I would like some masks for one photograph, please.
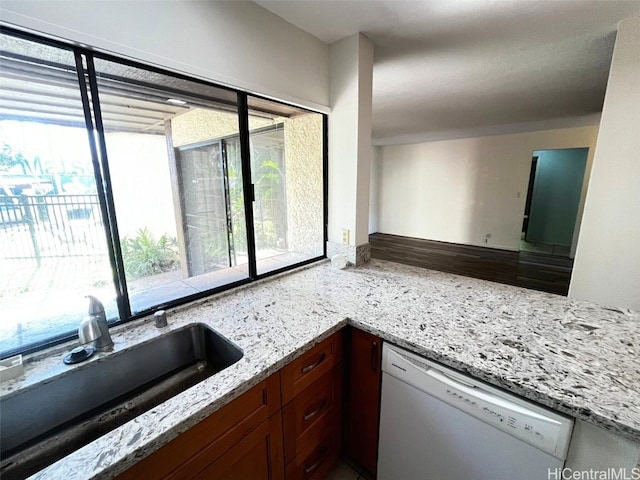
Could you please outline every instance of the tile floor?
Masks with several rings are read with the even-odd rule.
[[[367,480],[367,477],[357,470],[350,465],[343,461],[339,461],[332,471],[326,476],[324,480]]]

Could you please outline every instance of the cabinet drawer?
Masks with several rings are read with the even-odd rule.
[[[333,419],[338,416],[341,409],[342,370],[340,364],[324,375],[297,396],[283,408],[283,412],[285,463],[289,463],[298,453],[301,447],[307,443],[307,439],[313,436],[312,430],[326,428]]]
[[[283,368],[281,372],[282,400],[283,404],[286,404],[320,377],[331,370],[333,366],[340,362],[342,358],[342,332],[341,330],[314,347],[310,350]]]
[[[146,480],[166,478],[190,478],[219,457],[280,409],[280,394],[278,374],[274,374],[230,403],[208,417],[120,475],[117,480],[138,480],[142,478]]]
[[[254,430],[217,460],[209,465],[196,476],[186,473],[178,477],[182,480],[189,478],[196,480],[284,480],[284,467],[282,453],[282,425],[281,416],[278,412]]]
[[[340,430],[336,421],[334,421],[323,431],[319,441],[311,443],[303,448],[298,456],[286,466],[286,480],[314,480],[323,478],[331,469],[334,466],[340,455]]]

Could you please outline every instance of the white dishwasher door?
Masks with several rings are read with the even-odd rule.
[[[556,478],[563,467],[572,427],[572,420],[508,394],[398,348],[386,344],[383,353],[383,370],[378,471],[378,480],[541,480]]]

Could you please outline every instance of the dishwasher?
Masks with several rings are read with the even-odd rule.
[[[507,393],[402,349],[385,343],[383,347],[381,408],[378,465],[378,480],[542,480],[554,477],[564,466],[574,420]]]

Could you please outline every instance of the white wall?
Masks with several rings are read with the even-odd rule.
[[[640,310],[640,17],[633,17],[620,23],[606,92],[592,174],[585,206],[582,231],[578,243],[569,296],[603,304]]]
[[[369,215],[369,233],[375,233],[379,231],[378,221],[380,208],[379,204],[380,172],[382,148],[378,147],[373,147],[372,152],[372,159],[370,168]]]
[[[369,188],[371,153],[371,93],[373,62],[373,44],[361,34],[357,34],[330,44],[330,63],[331,79],[330,86],[331,114],[328,127],[329,147],[329,202],[328,241],[338,244],[342,243],[342,229],[350,230],[349,245],[354,246],[368,243]]]
[[[358,93],[359,101],[357,125],[359,150],[358,155],[356,190],[356,224],[355,245],[368,244],[369,203],[370,199],[370,170],[372,159],[372,87],[373,79],[374,47],[371,41],[362,35],[359,35],[360,41],[358,64],[358,74],[359,82]]]
[[[377,178],[372,182],[378,186],[372,204],[378,209],[372,216],[378,227],[377,232],[434,240],[518,250],[533,150],[584,147],[590,147],[586,174],[588,177],[597,135],[597,126],[583,127],[432,142],[408,145],[395,145],[379,147],[374,172]],[[582,200],[587,190],[583,189]]]
[[[192,1],[188,0],[173,1],[63,0],[50,1],[16,0],[1,0],[0,5],[0,18],[3,23],[29,29],[103,50],[232,86],[295,103],[326,112],[329,101],[328,45],[251,2]]]

